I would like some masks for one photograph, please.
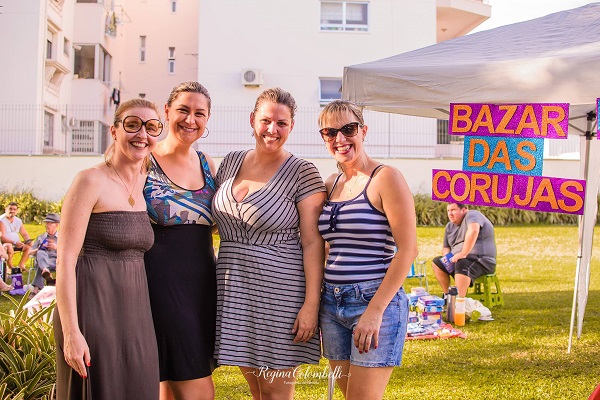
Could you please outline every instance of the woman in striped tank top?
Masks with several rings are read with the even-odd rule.
[[[337,162],[342,172],[331,176],[325,183],[328,193],[328,198],[319,219],[319,230],[329,249],[326,263],[320,310],[320,321],[324,357],[328,358],[337,379],[337,383],[347,399],[382,399],[394,366],[400,366],[407,324],[408,300],[401,287],[417,254],[416,221],[413,198],[402,174],[395,168],[380,164],[366,154],[363,145],[368,129],[364,122],[361,110],[352,102],[337,100],[327,105],[319,116],[320,132],[327,149]]]

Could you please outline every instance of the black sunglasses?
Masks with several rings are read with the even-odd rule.
[[[114,123],[122,122],[125,131],[131,133],[136,133],[141,130],[142,126],[144,126],[148,135],[155,137],[160,135],[163,129],[163,125],[161,121],[157,119],[151,119],[144,121],[140,118],[136,116],[128,116],[122,120],[115,120]]]
[[[364,126],[358,122],[352,122],[345,125],[338,129],[334,128],[324,128],[319,130],[319,134],[320,133],[324,141],[330,142],[334,140],[337,136],[338,132],[340,132],[346,137],[351,137],[355,136],[358,132],[358,128]]]

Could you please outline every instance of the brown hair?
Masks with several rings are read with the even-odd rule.
[[[278,87],[264,90],[258,97],[255,103],[254,109],[252,113],[255,114],[262,103],[268,101],[287,106],[290,110],[291,118],[293,121],[297,108],[296,103],[292,95],[288,92]]]
[[[323,128],[326,121],[336,115],[349,112],[355,116],[360,124],[364,126],[364,119],[362,111],[356,104],[350,101],[346,100],[334,100],[325,106],[320,113],[318,121],[321,128]]]
[[[208,102],[208,112],[210,115],[211,105],[211,98],[209,93],[207,89],[202,85],[198,82],[194,81],[188,81],[179,84],[173,88],[171,92],[167,101],[167,107],[171,107],[172,103],[176,100],[179,95],[184,92],[197,93],[201,94],[205,96]]]
[[[122,122],[122,117],[125,112],[130,109],[138,107],[141,108],[148,108],[153,110],[160,118],[160,114],[155,104],[145,99],[135,98],[121,103],[115,112],[114,120],[113,125],[115,128],[119,126],[117,125]],[[105,164],[108,166],[111,166],[111,159],[114,152],[115,143],[113,140],[104,153]],[[150,165],[150,160],[148,156],[145,159],[142,167],[144,171],[147,171]]]

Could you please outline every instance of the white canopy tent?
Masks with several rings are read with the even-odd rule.
[[[575,318],[577,315],[577,336],[581,336],[589,285],[593,230],[597,208],[596,200],[600,177],[600,142],[595,138],[596,98],[600,98],[600,3],[593,3],[582,7],[552,14],[532,20],[505,26],[473,34],[391,57],[345,68],[342,87],[343,97],[371,110],[443,119],[448,119],[449,103],[570,103],[569,118],[570,123],[569,134],[581,135],[581,154],[582,176],[587,182],[587,189],[584,214],[579,220],[579,245],[568,351],[570,352]]]

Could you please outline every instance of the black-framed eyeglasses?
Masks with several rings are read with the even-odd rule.
[[[340,132],[346,137],[351,137],[355,136],[358,132],[358,128],[364,126],[358,122],[352,122],[345,125],[338,129],[334,128],[324,128],[319,130],[319,134],[320,133],[324,141],[330,142],[334,140],[337,136],[338,132]]]
[[[150,119],[144,122],[139,116],[128,116],[121,120],[115,120],[114,123],[122,122],[123,127],[126,132],[132,133],[136,133],[140,131],[143,125],[145,127],[148,135],[155,137],[160,135],[163,129],[163,125],[161,121],[157,119]]]

